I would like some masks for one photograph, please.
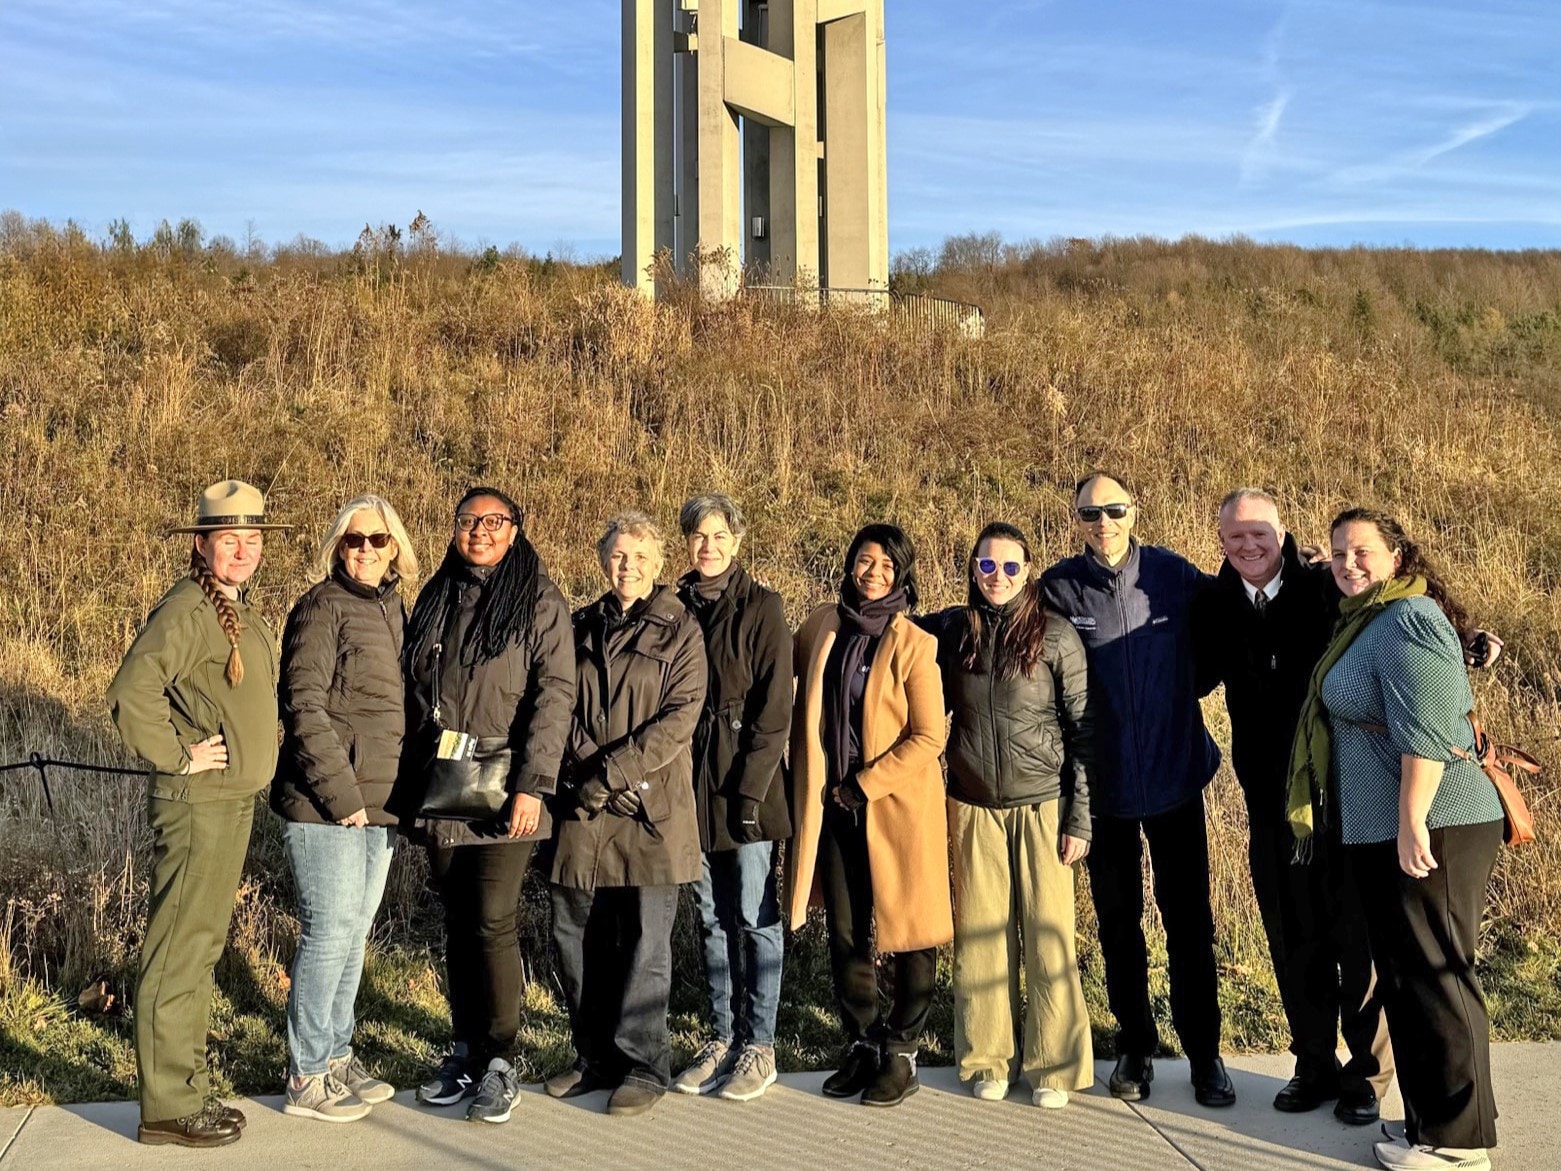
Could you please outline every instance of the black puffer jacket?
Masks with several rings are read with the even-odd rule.
[[[396,778],[406,724],[400,661],[406,612],[393,577],[375,589],[354,581],[338,563],[334,573],[308,590],[290,612],[284,632],[279,691],[284,737],[270,799],[271,808],[287,822],[336,823],[362,809],[374,825],[392,825],[397,820],[383,808]]]
[[[489,571],[463,565],[453,578],[453,605],[447,610],[442,631],[407,649],[405,666],[408,683],[408,747],[391,808],[406,820],[420,807],[425,783],[424,769],[437,747],[438,730],[432,719],[434,671],[437,652],[442,727],[484,738],[508,736],[511,745],[510,792],[544,797],[554,792],[574,701],[575,669],[568,608],[560,592],[539,566],[540,594],[528,639],[512,643],[495,659],[477,662],[470,647],[463,651]],[[507,821],[476,824],[439,819],[417,819],[413,828],[441,847],[507,841]],[[546,802],[536,831],[526,840],[546,840],[552,833]],[[436,578],[426,588],[443,588]]]
[[[575,614],[574,627],[578,687],[565,767],[565,783],[555,802],[559,821],[551,882],[570,888],[676,885],[698,880],[702,863],[693,797],[691,745],[707,687],[707,669],[701,628],[668,586],[659,586],[625,615],[611,594]],[[636,789],[643,805],[637,814],[625,817],[606,810],[591,815],[578,802],[579,787],[592,778],[604,779],[611,790]]]
[[[709,686],[694,742],[694,789],[703,851],[730,851],[740,844],[733,834],[743,798],[758,802],[757,817],[761,841],[785,840],[792,834],[787,785],[780,781],[781,757],[789,737],[793,700],[792,637],[779,595],[754,581],[739,564],[733,564],[725,590],[712,601],[697,596],[694,574],[679,580],[678,596],[701,624],[709,667]]]
[[[975,672],[964,668],[960,646],[966,626],[966,608],[955,607],[932,616],[924,624],[936,636],[946,706],[953,716],[946,752],[949,795],[966,803],[996,808],[1012,808],[1061,798],[1060,825],[1067,834],[1087,841],[1091,837],[1090,782],[1093,769],[1093,737],[1084,646],[1070,622],[1048,610],[1043,638],[1043,661],[1032,677],[998,678],[991,669],[992,650],[1007,618],[999,612]]]

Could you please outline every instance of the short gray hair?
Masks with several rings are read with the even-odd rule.
[[[742,537],[745,532],[745,519],[739,507],[730,497],[720,493],[706,493],[693,496],[682,507],[679,517],[680,528],[683,536],[687,537],[698,531],[701,525],[712,515],[720,515],[734,537]]]
[[[1276,515],[1279,511],[1279,505],[1275,495],[1264,489],[1250,486],[1238,488],[1226,494],[1219,503],[1218,517],[1223,518],[1229,510],[1242,501],[1253,500],[1264,502],[1274,508]]]
[[[640,511],[630,510],[618,514],[609,520],[605,529],[596,546],[599,563],[605,572],[607,568],[607,559],[614,543],[621,534],[636,539],[650,540],[660,561],[665,563],[665,542],[662,532],[650,516]]]
[[[375,494],[365,494],[351,500],[340,510],[319,546],[313,567],[322,579],[330,577],[341,554],[340,543],[354,516],[361,511],[372,511],[381,519],[398,548],[389,571],[405,581],[415,578],[419,571],[419,562],[399,514],[387,500]]]

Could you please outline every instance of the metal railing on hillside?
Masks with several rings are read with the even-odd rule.
[[[938,329],[947,329],[968,337],[983,337],[985,332],[984,312],[978,305],[920,293],[901,293],[879,288],[804,288],[785,285],[745,285],[743,295],[785,304],[795,304],[885,315]]]

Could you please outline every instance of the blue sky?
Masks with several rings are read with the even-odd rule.
[[[1358,243],[1561,248],[1561,17],[1554,0],[1373,3],[1368,0],[888,0],[890,246],[934,245],[953,232],[999,230],[1006,238],[1193,233],[1326,245]],[[365,222],[406,222],[420,209],[460,241],[609,256],[618,252],[618,0],[3,0],[0,4],[0,206],[100,231],[121,215],[144,237],[161,218],[197,217],[209,232],[281,241],[301,233],[335,244],[351,242]]]

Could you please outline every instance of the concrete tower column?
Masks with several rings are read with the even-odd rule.
[[[625,283],[650,293],[654,289],[647,274],[657,250],[674,246],[674,199],[672,95],[673,36],[672,11],[670,0],[624,0],[622,15],[622,278]]]
[[[738,40],[738,0],[700,0],[698,27],[699,76],[698,131],[699,247],[701,258],[700,285],[706,296],[722,300],[736,293],[742,262],[741,206],[742,184],[738,115],[727,103],[727,42]]]

